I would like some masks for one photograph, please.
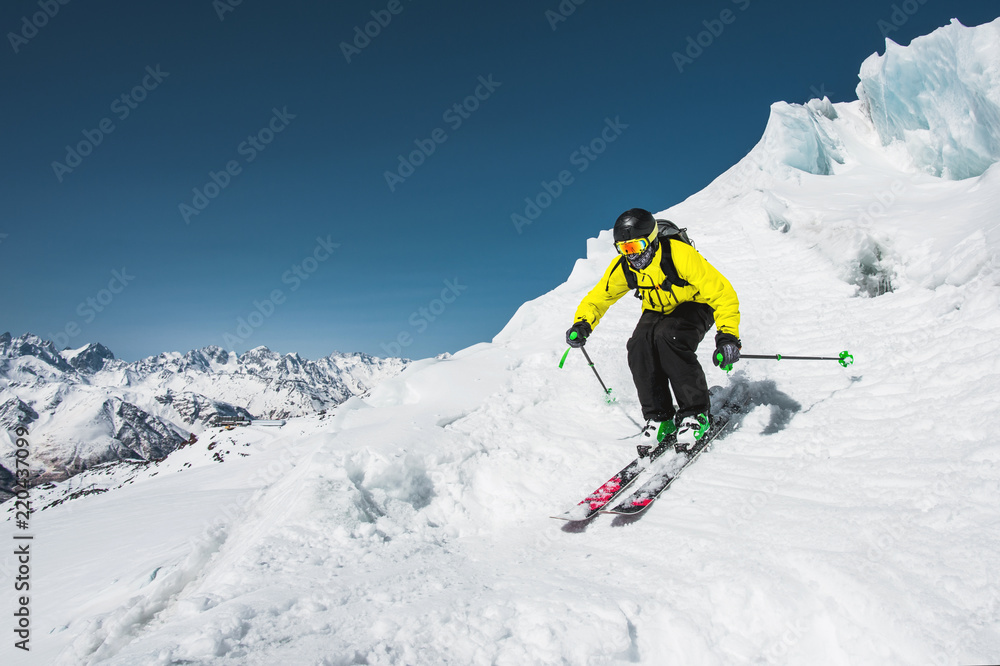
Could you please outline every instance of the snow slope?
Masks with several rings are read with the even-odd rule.
[[[1000,137],[1000,123],[969,133],[957,130],[959,107],[905,82],[950,71],[982,100],[997,100],[996,78],[964,74],[996,69],[999,21],[979,28],[951,25],[864,65],[862,79],[894,93],[928,128],[929,134],[884,132],[871,119],[873,93],[853,104],[776,104],[759,146],[711,186],[661,214],[687,227],[702,253],[731,280],[741,296],[745,352],[854,354],[858,363],[847,370],[834,363],[742,361],[733,375],[709,368],[710,383],[747,389],[753,402],[736,430],[716,444],[637,522],[624,525],[603,516],[581,530],[548,518],[575,503],[633,455],[629,414],[639,417],[623,348],[638,315],[638,301],[626,297],[610,311],[586,346],[620,403],[610,407],[580,354],[556,368],[575,307],[614,256],[609,231],[592,240],[565,283],[522,307],[497,338],[442,359],[420,360],[364,397],[352,397],[326,417],[293,418],[283,430],[216,433],[157,464],[117,475],[119,489],[85,494],[34,515],[33,663],[170,664],[925,664],[996,663],[1000,658],[1000,583],[996,574],[1000,532],[1000,355],[994,342],[1000,323],[1000,168],[995,155],[966,179],[954,160],[937,175],[913,157],[929,145],[976,148],[975,137]],[[211,454],[224,449],[229,457],[220,465]]]

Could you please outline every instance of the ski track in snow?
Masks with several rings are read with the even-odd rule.
[[[1000,585],[997,580],[1000,480],[1000,358],[993,345],[1000,323],[1000,276],[995,221],[1000,204],[1000,168],[966,181],[940,181],[903,164],[866,129],[855,105],[840,105],[829,139],[853,157],[829,175],[776,176],[745,165],[664,214],[688,227],[700,250],[735,284],[742,302],[744,350],[748,353],[855,355],[856,365],[846,369],[833,362],[742,361],[730,376],[708,367],[709,384],[738,387],[752,396],[737,428],[715,443],[638,521],[621,525],[605,515],[576,530],[548,517],[569,508],[634,455],[630,414],[639,417],[623,348],[638,315],[638,304],[627,295],[604,319],[586,347],[620,403],[609,407],[582,356],[574,352],[562,370],[556,367],[573,310],[613,256],[608,232],[593,241],[565,284],[523,307],[492,343],[411,365],[403,374],[340,406],[330,419],[293,419],[276,435],[235,432],[232,447],[253,436],[252,455],[217,465],[201,450],[179,450],[154,477],[43,511],[34,518],[41,536],[37,571],[53,571],[65,601],[39,608],[38,659],[62,664],[665,664],[908,664],[995,663],[1000,657]],[[849,268],[876,236],[885,246],[883,265],[896,290],[874,298],[858,296]],[[897,180],[905,184],[893,204],[871,224],[858,214]]]

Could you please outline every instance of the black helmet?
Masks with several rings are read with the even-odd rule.
[[[621,214],[617,219],[613,230],[614,242],[619,242],[642,238],[649,239],[657,228],[656,220],[651,212],[640,208],[633,208]]]

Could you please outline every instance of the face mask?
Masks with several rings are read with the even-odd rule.
[[[649,266],[655,254],[658,244],[656,241],[650,245],[641,253],[633,255],[628,255],[625,257],[634,270],[642,270]]]

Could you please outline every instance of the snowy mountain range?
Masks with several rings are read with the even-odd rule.
[[[281,429],[214,433],[140,469],[94,470],[35,491],[38,550],[31,565],[45,585],[31,600],[35,629],[31,657],[38,664],[811,664],[983,664],[1000,660],[1000,584],[996,564],[1000,540],[1000,348],[1000,26],[1000,20],[973,28],[954,23],[863,62],[856,102],[776,103],[758,146],[707,188],[659,214],[687,228],[701,252],[731,281],[740,296],[744,352],[833,355],[848,348],[857,363],[742,360],[733,375],[708,367],[709,382],[751,396],[734,430],[721,438],[636,522],[622,524],[604,517],[571,529],[549,517],[571,507],[634,456],[636,401],[624,347],[640,313],[635,299],[623,298],[602,320],[585,347],[619,402],[610,406],[581,354],[558,366],[576,306],[616,257],[610,230],[591,240],[565,283],[521,307],[496,338],[444,358],[416,361],[364,394],[348,396],[331,417],[298,416]],[[135,385],[194,392],[221,369],[239,367],[241,360],[212,351],[121,368],[99,349],[63,355],[33,339],[6,340],[5,349],[31,344],[38,351],[8,357],[4,381],[32,386],[33,402],[5,403],[4,419],[34,418],[37,432],[62,392],[91,390],[96,377],[114,377],[124,397]],[[260,366],[301,376],[293,361],[261,354]],[[48,385],[46,377],[68,375],[67,366],[87,383]]]
[[[18,425],[28,426],[35,440],[40,467],[37,482],[58,481],[95,465],[118,460],[153,460],[163,458],[206,428],[218,416],[277,419],[320,413],[370,389],[381,380],[399,374],[409,362],[402,359],[383,359],[361,354],[334,354],[314,362],[292,354],[281,355],[261,346],[240,355],[214,346],[185,353],[165,353],[129,364],[120,360],[106,347],[96,342],[77,349],[58,351],[52,343],[29,333],[13,339],[7,332],[0,337],[0,426],[9,433]],[[9,478],[14,448],[8,441],[0,454],[0,496],[10,489],[2,481]]]

